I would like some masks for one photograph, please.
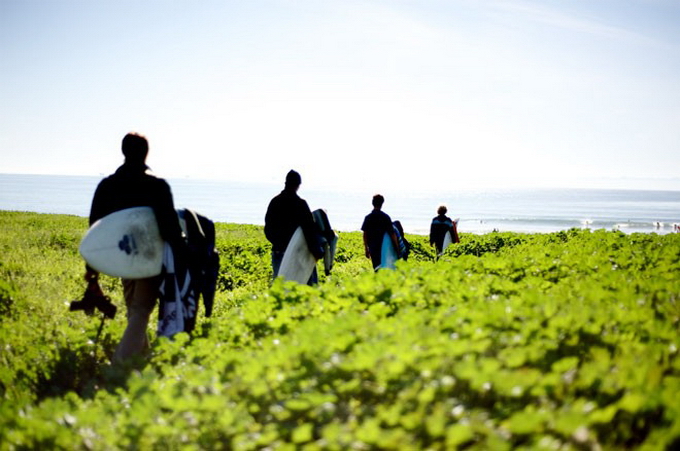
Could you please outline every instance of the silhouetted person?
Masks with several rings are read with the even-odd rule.
[[[146,138],[136,133],[129,133],[122,140],[122,151],[126,161],[115,172],[100,182],[94,194],[89,217],[90,225],[109,214],[127,208],[147,206],[153,209],[162,238],[177,250],[182,250],[184,245],[170,187],[166,181],[153,175],[146,164],[146,159],[148,152],[148,142]],[[125,301],[127,309],[127,326],[113,357],[114,362],[121,362],[133,356],[142,354],[149,346],[146,330],[149,320],[159,295],[160,276],[150,278],[130,280],[122,279]],[[98,272],[87,266],[86,279],[98,278]]]
[[[384,197],[379,194],[375,194],[372,199],[373,211],[365,217],[361,228],[363,235],[366,257],[371,259],[374,270],[377,270],[381,263],[382,245],[385,233],[388,233],[391,237],[395,251],[399,253],[400,248],[390,216],[381,210],[384,203]]]
[[[429,240],[431,245],[435,246],[438,255],[443,252],[443,244],[445,236],[447,232],[451,232],[452,242],[456,244],[460,242],[455,221],[454,221],[446,215],[447,211],[447,207],[443,205],[437,209],[438,216],[432,219],[430,230],[430,238]]]
[[[318,230],[307,202],[298,196],[297,192],[301,184],[301,175],[292,169],[287,174],[283,191],[270,201],[265,217],[265,225],[264,230],[266,238],[272,243],[272,260],[273,278],[277,277],[287,247],[298,226],[302,228],[309,249],[317,260],[323,256],[323,250],[319,243],[318,236]],[[307,284],[312,285],[318,282],[318,278],[315,267]]]

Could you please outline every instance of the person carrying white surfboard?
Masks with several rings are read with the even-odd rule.
[[[294,170],[290,170],[286,176],[284,189],[270,201],[265,217],[264,233],[266,237],[272,244],[272,260],[273,278],[277,277],[287,247],[297,228],[301,227],[310,252],[317,261],[324,256],[324,250],[320,241],[319,231],[316,225],[311,211],[306,201],[300,197],[297,193],[301,184],[301,175]],[[315,267],[307,284],[312,285],[318,283],[318,275]]]
[[[92,202],[89,219],[90,226],[100,219],[112,213],[134,207],[152,207],[156,219],[161,238],[167,242],[178,252],[184,252],[184,244],[171,190],[169,184],[163,179],[153,175],[146,164],[148,149],[148,141],[144,136],[134,133],[129,133],[123,138],[122,149],[125,159],[124,164],[117,169],[115,173],[103,179],[97,187]],[[160,276],[138,279],[122,279],[128,321],[126,329],[113,357],[114,362],[122,362],[134,356],[142,354],[149,346],[147,334],[147,324],[159,296]],[[89,281],[98,277],[97,271],[87,265],[85,278]]]
[[[376,271],[381,267],[385,267],[382,254],[384,253],[383,242],[391,243],[393,247],[393,252],[397,254],[394,256],[398,259],[400,247],[395,233],[392,221],[389,215],[382,211],[382,207],[385,199],[381,194],[375,194],[372,199],[373,211],[365,217],[361,228],[363,235],[366,257],[371,259],[373,267]],[[387,233],[389,240],[384,237]]]
[[[446,216],[447,207],[444,205],[439,206],[437,211],[438,215],[432,220],[430,230],[430,244],[435,246],[438,256],[442,253],[446,247],[445,244],[454,243],[459,243],[460,241],[457,230],[457,222]]]

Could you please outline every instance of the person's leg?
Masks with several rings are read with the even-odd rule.
[[[374,270],[375,271],[377,271],[379,266],[381,265],[381,256],[380,254],[374,255],[372,252],[371,257],[371,259]]]
[[[124,293],[127,310],[127,325],[122,338],[116,350],[113,358],[114,362],[121,362],[135,355],[140,355],[149,348],[149,343],[147,335],[147,328],[150,316],[155,306],[158,295],[159,279],[155,277],[153,278],[134,280],[123,280]]]
[[[315,266],[309,280],[308,281],[307,285],[312,286],[318,284],[318,276],[317,269]]]

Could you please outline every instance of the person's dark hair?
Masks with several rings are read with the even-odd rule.
[[[447,207],[445,205],[441,205],[440,207],[439,205],[437,212],[439,215],[443,215],[447,213]]]
[[[299,187],[301,184],[301,177],[299,173],[294,170],[290,170],[287,174],[286,176],[285,185],[287,188],[294,188],[292,189]]]
[[[384,199],[385,200],[383,196],[379,194],[375,194],[377,195],[374,195],[372,201],[372,205],[377,208],[381,208],[384,203]]]
[[[126,159],[126,161],[138,163],[143,163],[146,159],[148,152],[148,140],[143,136],[136,133],[129,133],[123,138],[122,145],[122,152]]]

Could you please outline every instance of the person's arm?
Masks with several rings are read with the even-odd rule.
[[[103,181],[98,184],[92,200],[89,218],[89,226],[104,216],[103,210],[102,199],[104,196],[104,183]],[[93,279],[98,279],[99,273],[85,262],[85,272],[84,279],[88,282]]]
[[[365,254],[367,258],[371,258],[368,242],[367,234],[364,230],[363,235],[363,239],[365,250]]]
[[[264,230],[265,236],[270,243],[274,244],[276,240],[274,223],[276,222],[275,215],[275,203],[273,199],[270,202],[265,215],[264,224]]]
[[[90,226],[107,214],[105,204],[109,202],[108,198],[110,189],[107,188],[109,180],[105,179],[98,184],[92,199],[89,217],[89,224]]]
[[[185,244],[182,238],[182,232],[178,216],[174,204],[173,196],[169,184],[164,180],[160,179],[158,186],[158,193],[157,202],[154,206],[154,212],[157,218],[160,233],[163,239],[169,243],[175,249],[180,248]]]
[[[451,240],[455,243],[459,243],[460,241],[459,236],[457,230],[457,224],[454,220],[452,223],[452,232],[451,230],[453,240]]]

